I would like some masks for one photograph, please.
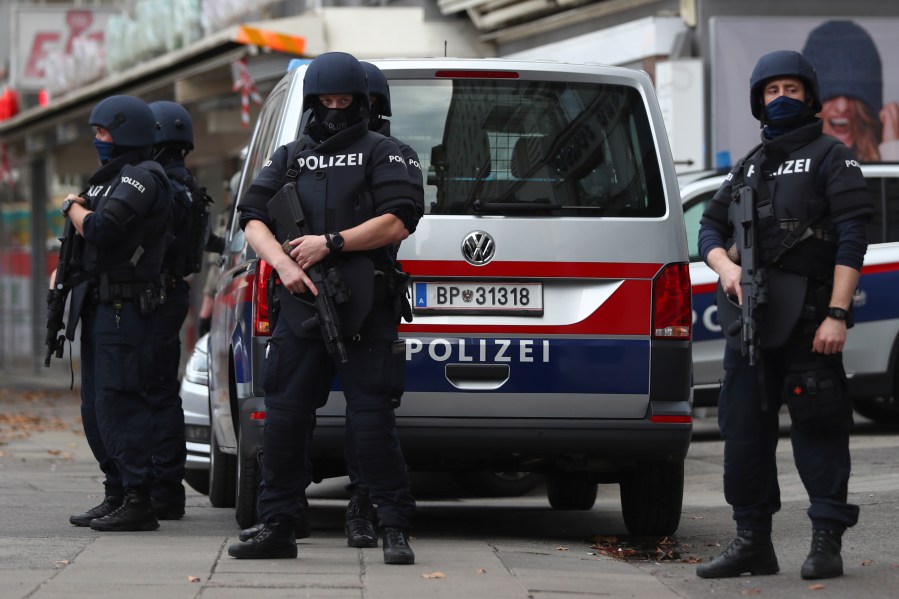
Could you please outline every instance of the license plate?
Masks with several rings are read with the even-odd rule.
[[[507,314],[539,316],[543,314],[543,285],[539,283],[511,283],[444,281],[415,281],[413,285],[414,311],[418,313],[469,314]]]

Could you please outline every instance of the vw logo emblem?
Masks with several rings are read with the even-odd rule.
[[[487,264],[495,255],[495,243],[492,237],[484,231],[475,231],[468,234],[463,240],[461,248],[462,254],[465,260],[469,263],[476,266],[481,266]]]

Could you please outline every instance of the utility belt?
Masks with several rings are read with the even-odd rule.
[[[165,295],[160,293],[160,287],[154,282],[122,281],[110,281],[104,272],[96,280],[90,288],[88,299],[92,304],[115,304],[123,302],[132,302],[136,304],[141,314],[149,314],[155,311],[156,307],[165,302]]]

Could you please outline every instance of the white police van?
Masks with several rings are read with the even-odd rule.
[[[426,210],[416,232],[400,246],[401,266],[410,274],[414,321],[399,328],[407,349],[407,386],[395,418],[409,468],[463,472],[538,472],[546,475],[549,504],[556,509],[591,509],[600,483],[619,483],[624,524],[632,534],[670,534],[679,525],[683,488],[683,466],[692,433],[691,312],[687,244],[675,172],[661,116],[648,75],[637,71],[603,66],[482,59],[373,60],[390,79],[392,134],[417,150],[425,176]],[[230,234],[213,320],[210,350],[210,394],[213,414],[210,498],[223,504],[236,502],[239,524],[253,524],[264,408],[261,385],[264,349],[270,329],[265,287],[269,266],[255,258],[236,223]],[[262,108],[244,168],[237,203],[272,151],[300,135],[303,65],[280,81]],[[337,384],[328,404],[318,412],[313,453],[316,476],[342,475],[344,401]],[[236,458],[237,480],[230,478],[227,464]]]
[[[869,245],[854,301],[855,327],[849,330],[844,353],[844,362],[856,411],[872,420],[888,423],[899,423],[899,302],[899,164],[864,164],[860,167],[867,182],[875,212],[868,228]],[[720,173],[686,183],[681,190],[691,259],[690,272],[693,289],[694,342],[693,347],[695,394],[697,405],[715,405],[723,373],[722,362],[724,343],[714,304],[717,275],[699,258],[697,244],[699,222],[705,208],[724,180],[724,175]]]

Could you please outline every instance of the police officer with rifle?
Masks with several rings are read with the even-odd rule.
[[[164,251],[170,234],[169,221],[172,199],[168,181],[161,166],[151,159],[157,123],[149,106],[134,96],[113,96],[100,101],[91,112],[88,123],[96,129],[94,144],[103,166],[88,179],[89,187],[84,197],[69,195],[62,204],[61,211],[81,239],[82,251],[58,268],[67,280],[78,270],[77,282],[72,288],[67,338],[72,341],[76,324],[81,320],[81,410],[86,439],[105,476],[105,498],[99,505],[70,517],[70,523],[100,531],[150,531],[160,527],[150,501],[152,436],[150,403],[147,390],[148,376],[152,369],[152,336],[153,312],[161,300],[158,285]]]
[[[750,107],[762,128],[762,142],[735,165],[702,217],[699,238],[700,255],[719,276],[718,317],[727,341],[724,359],[725,374],[718,405],[718,420],[724,443],[724,495],[732,510],[738,534],[719,557],[697,568],[698,576],[706,578],[772,574],[780,570],[772,541],[772,515],[780,509],[775,452],[778,440],[778,409],[786,402],[791,416],[791,438],[796,466],[811,501],[807,513],[812,525],[811,549],[799,573],[807,580],[842,576],[841,539],[846,529],[857,523],[859,507],[847,502],[850,469],[849,436],[853,416],[841,354],[851,322],[852,301],[867,245],[866,225],[872,213],[863,176],[851,150],[834,138],[822,134],[822,121],[814,116],[822,108],[815,70],[799,52],[779,50],[760,57],[750,77]]]
[[[267,417],[263,437],[262,483],[257,512],[264,527],[252,538],[228,547],[230,556],[247,559],[296,558],[295,527],[302,504],[298,502],[307,477],[307,436],[316,409],[326,401],[336,374],[348,403],[350,432],[355,438],[363,478],[377,507],[385,564],[414,564],[408,533],[416,507],[395,428],[394,401],[403,394],[405,352],[397,334],[398,304],[390,278],[393,263],[389,248],[414,231],[418,215],[405,161],[394,141],[368,130],[369,90],[363,66],[350,54],[331,52],[315,58],[305,72],[303,109],[312,113],[301,139],[276,149],[237,206],[248,243],[277,271],[280,314],[268,348],[264,386]],[[298,218],[274,220],[269,203],[287,183],[295,184],[303,222],[311,233],[290,239]],[[338,334],[335,338],[318,296],[324,293],[334,299]],[[328,290],[327,272],[334,267],[347,291],[343,301]],[[346,363],[340,353],[341,345],[346,350]]]

